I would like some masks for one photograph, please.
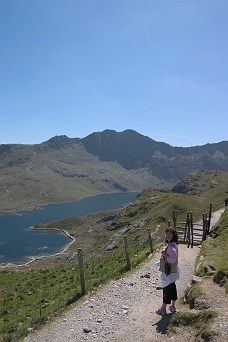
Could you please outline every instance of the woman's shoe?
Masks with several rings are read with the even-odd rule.
[[[156,313],[159,315],[164,316],[168,313],[166,313],[166,309],[161,309],[161,308],[157,310],[156,309]]]
[[[175,313],[176,312],[176,308],[173,306],[169,306],[169,311],[170,309],[171,313]]]

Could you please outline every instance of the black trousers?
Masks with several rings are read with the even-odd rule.
[[[166,287],[163,288],[163,303],[167,304],[171,304],[171,300],[177,300],[178,296],[177,298],[177,291],[175,282],[174,282],[172,283],[171,283]]]

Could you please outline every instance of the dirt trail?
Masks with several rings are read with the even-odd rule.
[[[160,273],[154,263],[159,260],[160,252],[156,252],[150,260],[139,269],[133,273],[117,281],[112,281],[106,286],[100,289],[99,292],[92,297],[85,297],[83,302],[75,305],[67,312],[62,316],[58,318],[38,332],[34,332],[24,339],[24,342],[47,342],[52,341],[57,342],[70,341],[68,342],[83,341],[136,341],[155,342],[175,340],[177,342],[181,342],[186,338],[188,342],[195,341],[187,329],[181,331],[181,334],[167,335],[165,332],[165,328],[171,317],[171,313],[163,317],[156,315],[155,310],[161,305],[162,299],[162,291],[156,288],[161,286],[160,277]],[[183,295],[185,290],[190,283],[193,275],[196,258],[199,252],[199,247],[188,248],[184,245],[179,245],[179,262],[181,269],[181,276],[177,283],[178,294],[179,298]],[[215,225],[224,210],[220,210],[212,215],[211,226]],[[177,310],[180,309],[177,301]]]

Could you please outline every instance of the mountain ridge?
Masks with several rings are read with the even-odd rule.
[[[210,155],[214,154],[219,150],[221,154],[225,153],[226,162],[224,166],[224,170],[227,170],[228,165],[227,161],[228,153],[228,142],[222,142],[214,144],[209,144],[193,147],[174,147],[163,142],[158,142],[148,137],[142,135],[132,130],[128,130],[118,133],[114,131],[106,130],[100,133],[93,133],[82,140],[88,152],[98,156],[103,161],[117,160],[122,166],[128,169],[133,169],[143,167],[149,167],[156,176],[160,175],[160,169],[158,175],[150,162],[151,157],[158,158],[164,156],[169,158],[173,158],[177,155],[180,155],[184,157],[188,156],[192,156],[192,154],[204,153]],[[113,156],[113,139],[110,143],[110,134],[115,137],[116,146],[119,148],[114,150],[115,154]],[[128,157],[130,153],[131,158]]]
[[[0,210],[9,210],[13,208],[34,207],[44,204],[69,201],[98,193],[122,191],[141,191],[146,188],[165,187],[171,188],[177,181],[185,177],[192,172],[215,170],[228,171],[228,141],[223,141],[218,143],[192,147],[175,147],[163,142],[159,142],[130,129],[119,133],[113,130],[105,130],[101,132],[94,132],[84,138],[70,138],[65,135],[55,136],[40,144],[28,145],[18,144],[0,145],[0,195],[3,199]]]

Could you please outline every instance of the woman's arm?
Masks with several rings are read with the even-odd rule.
[[[167,247],[166,252],[166,259],[168,263],[172,264],[176,262],[178,258],[178,248],[176,245],[175,247],[171,244]]]

